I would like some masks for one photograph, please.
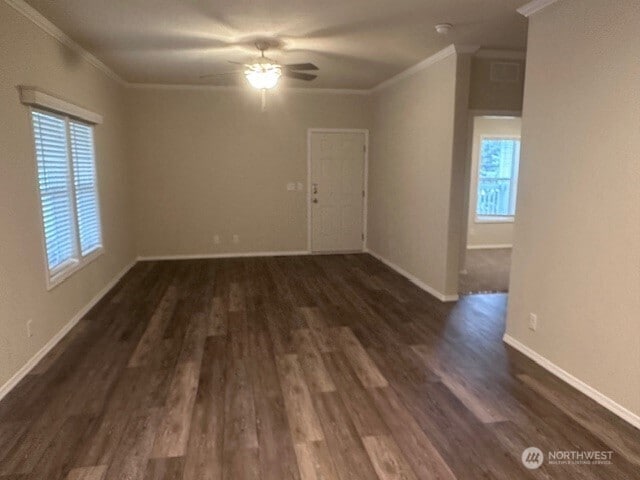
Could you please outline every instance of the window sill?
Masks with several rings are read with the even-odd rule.
[[[104,253],[104,248],[101,246],[92,251],[79,260],[70,262],[70,265],[53,275],[47,275],[47,292],[59,285],[75,273],[91,263],[98,258]]]
[[[476,216],[475,223],[480,224],[488,224],[509,223],[514,223],[516,217],[512,216]]]

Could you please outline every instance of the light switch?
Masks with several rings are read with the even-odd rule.
[[[287,191],[294,191],[296,187],[295,183],[293,182],[291,182],[287,184]]]
[[[302,182],[297,182],[297,189],[298,191],[302,191],[304,188],[304,186]]]

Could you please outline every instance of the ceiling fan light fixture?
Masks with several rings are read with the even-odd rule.
[[[279,64],[265,63],[256,63],[251,65],[248,65],[244,72],[244,74],[249,84],[255,89],[266,90],[272,89],[276,87],[282,74],[282,70]]]

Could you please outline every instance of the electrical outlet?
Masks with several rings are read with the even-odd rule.
[[[535,331],[537,330],[537,326],[538,320],[537,315],[533,313],[530,313],[529,316],[529,322],[528,322],[530,330]]]
[[[29,319],[26,323],[27,333],[27,337],[30,338],[33,336],[32,325],[32,319]]]
[[[220,236],[218,235],[214,235],[213,240],[215,245],[220,244]]]
[[[235,234],[234,234],[232,238],[233,238],[233,243],[237,244],[238,242],[239,244],[239,235]]]

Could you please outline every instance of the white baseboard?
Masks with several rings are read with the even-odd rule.
[[[485,245],[467,245],[467,249],[469,250],[490,249],[504,249],[511,248],[514,246],[511,244],[487,244]]]
[[[368,253],[407,279],[420,288],[443,302],[453,302],[459,299],[459,295],[445,295],[434,288],[428,285],[416,277],[389,260],[371,250],[368,249],[364,251]]]
[[[28,374],[49,351],[53,349],[60,340],[118,283],[118,281],[135,265],[136,261],[131,263],[120,272],[97,294],[83,307],[79,310],[67,324],[59,331],[31,358],[3,385],[0,388],[0,401]]]
[[[605,408],[640,430],[640,416],[632,412],[563,369],[506,333],[503,337],[503,341],[507,344],[520,352],[548,371],[598,403]]]
[[[174,260],[208,259],[236,258],[247,257],[263,257],[286,256],[291,256],[310,255],[309,251],[304,250],[302,251],[284,251],[250,252],[228,253],[202,254],[172,255],[146,256],[139,256],[136,261],[151,261]]]

